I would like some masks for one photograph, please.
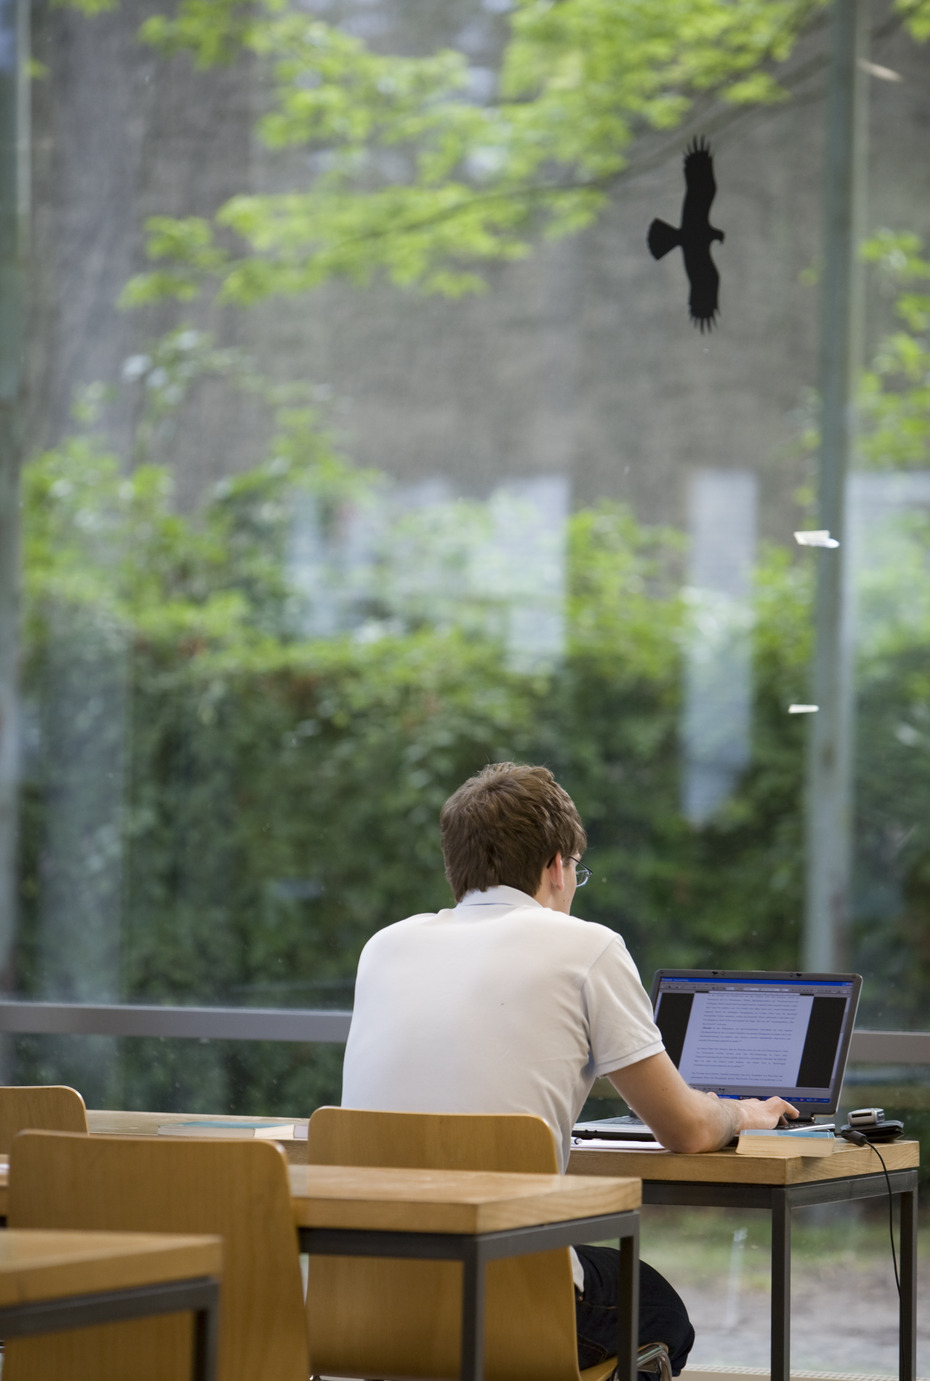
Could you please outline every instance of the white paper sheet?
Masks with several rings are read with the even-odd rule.
[[[572,1148],[588,1148],[600,1150],[637,1151],[664,1151],[666,1148],[656,1141],[628,1140],[572,1137]]]

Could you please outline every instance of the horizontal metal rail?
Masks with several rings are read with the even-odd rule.
[[[342,1043],[347,1039],[351,1015],[349,1011],[132,1005],[128,1004],[87,1004],[0,1000],[0,1034],[86,1034],[143,1037],[161,1037]],[[851,1038],[850,1059],[855,1062],[889,1065],[930,1065],[930,1032],[856,1030]]]
[[[930,1064],[930,1032],[910,1032],[862,1030],[853,1032],[849,1057],[856,1062],[894,1065],[899,1064]]]
[[[351,1013],[334,1011],[100,1004],[0,1001],[0,1033],[33,1034],[86,1034],[143,1037],[168,1037],[245,1040],[250,1041],[343,1042],[347,1039]]]

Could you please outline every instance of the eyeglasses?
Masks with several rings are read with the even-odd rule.
[[[591,876],[591,869],[581,863],[580,859],[570,856],[568,860],[576,864],[576,887],[580,888],[586,885]]]

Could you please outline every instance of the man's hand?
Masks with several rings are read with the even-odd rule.
[[[707,1097],[714,1100],[720,1110],[732,1118],[732,1130],[726,1141],[730,1140],[744,1130],[771,1130],[788,1120],[797,1118],[799,1114],[795,1107],[780,1097],[772,1097],[768,1099],[720,1100],[715,1093],[707,1093]]]
[[[733,1105],[739,1116],[738,1131],[752,1129],[769,1130],[784,1124],[785,1120],[793,1120],[799,1116],[798,1109],[780,1097],[772,1097],[765,1100],[749,1099],[734,1101]],[[709,1097],[717,1097],[713,1093]]]

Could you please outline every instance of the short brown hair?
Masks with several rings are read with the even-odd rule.
[[[463,784],[445,803],[440,814],[440,835],[446,873],[457,903],[470,890],[484,890],[497,885],[509,885],[534,896],[539,887],[543,871],[558,852],[565,858],[582,855],[586,846],[586,835],[574,803],[547,768],[505,762],[490,764]]]

